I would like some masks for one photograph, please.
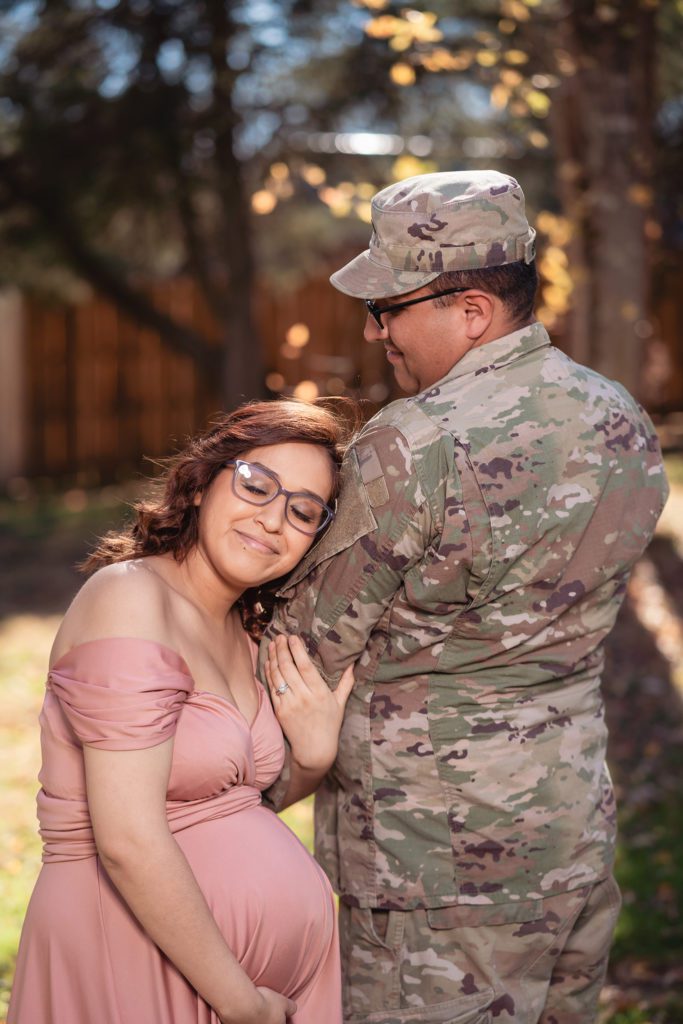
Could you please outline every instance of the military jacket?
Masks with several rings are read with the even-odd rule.
[[[289,580],[270,630],[299,633],[332,687],[348,663],[356,662],[356,682],[347,707],[336,763],[316,797],[316,853],[337,891],[350,904],[391,909],[518,904],[520,913],[542,897],[596,881],[609,871],[614,854],[615,812],[612,788],[604,762],[606,735],[599,685],[605,637],[614,624],[630,569],[651,537],[667,491],[659,445],[650,419],[622,387],[575,363],[551,345],[545,329],[538,323],[470,351],[431,389],[388,406],[367,424],[345,461],[338,519]]]

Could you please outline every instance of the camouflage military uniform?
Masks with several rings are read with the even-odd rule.
[[[370,421],[347,460],[338,521],[292,576],[273,629],[301,633],[332,686],[345,666],[358,659],[357,681],[348,705],[337,761],[316,800],[316,853],[348,908],[440,911],[442,926],[462,927],[464,910],[485,924],[515,924],[514,934],[554,938],[546,923],[548,898],[564,897],[568,917],[580,912],[593,886],[610,875],[614,845],[614,800],[604,763],[605,731],[599,685],[604,639],[614,623],[630,569],[651,536],[667,490],[658,445],[650,420],[621,387],[576,364],[551,346],[543,326],[536,324],[469,352],[442,382],[413,398],[395,402]],[[366,956],[367,985],[360,984],[350,1019],[359,1021],[370,1007],[376,978]],[[441,992],[473,1001],[463,973]],[[452,1020],[423,1014],[419,1020]]]

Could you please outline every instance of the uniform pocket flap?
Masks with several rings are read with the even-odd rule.
[[[489,1024],[491,1016],[487,1008],[495,997],[492,988],[486,988],[472,995],[459,997],[446,1002],[429,1006],[374,1012],[366,1016],[351,1017],[348,1024]]]
[[[434,929],[446,929],[466,927],[487,926],[535,921],[543,917],[543,900],[527,900],[501,904],[478,905],[472,904],[433,908],[426,911],[429,926]]]

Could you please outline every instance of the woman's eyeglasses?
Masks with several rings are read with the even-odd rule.
[[[281,494],[285,494],[285,515],[287,523],[300,532],[310,535],[314,535],[323,529],[334,517],[334,511],[317,496],[307,492],[291,492],[282,487],[276,475],[262,466],[238,459],[229,461],[225,465],[234,469],[232,480],[232,490],[237,497],[253,505],[262,506],[269,504]]]

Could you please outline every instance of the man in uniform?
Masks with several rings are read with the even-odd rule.
[[[594,1020],[620,898],[613,876],[615,803],[604,761],[606,737],[600,688],[604,641],[615,621],[630,570],[650,539],[667,493],[660,452],[652,423],[624,388],[573,362],[553,346],[533,312],[536,283],[533,230],[526,221],[523,192],[514,178],[492,171],[425,174],[393,184],[374,196],[371,247],[331,277],[337,289],[367,301],[366,340],[384,345],[398,384],[410,397],[392,403],[367,423],[346,459],[337,520],[289,581],[270,633],[298,633],[332,687],[346,666],[356,661],[356,681],[344,718],[337,761],[316,795],[316,852],[339,894],[346,1024],[486,1024],[589,1024]]]

